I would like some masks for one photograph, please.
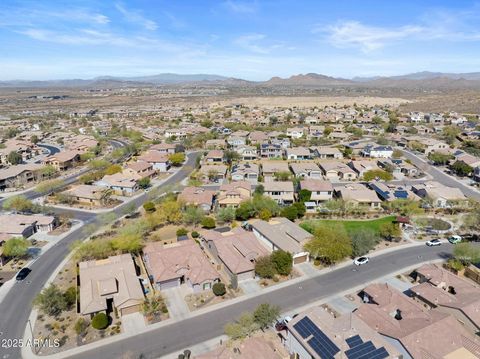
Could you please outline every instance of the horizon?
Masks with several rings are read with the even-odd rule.
[[[376,0],[359,3],[349,0],[340,8],[334,4],[306,0],[299,4],[286,0],[272,1],[244,0],[207,1],[200,3],[189,1],[170,3],[150,3],[146,1],[107,1],[99,4],[91,0],[78,0],[60,5],[52,0],[39,3],[27,0],[6,0],[0,10],[1,81],[23,80],[28,81],[75,79],[90,79],[103,76],[122,77],[150,76],[161,73],[190,74],[212,74],[255,81],[264,81],[276,76],[284,78],[297,74],[316,73],[348,79],[356,77],[395,76],[423,71],[451,73],[477,72],[480,67],[480,33],[479,29],[480,5],[474,1],[425,1],[420,4],[412,1],[392,4]]]

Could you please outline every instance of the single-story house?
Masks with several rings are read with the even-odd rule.
[[[94,183],[98,186],[108,187],[113,190],[116,194],[124,196],[130,196],[134,194],[139,188],[137,181],[138,181],[138,177],[128,173],[121,172],[110,175],[106,175],[100,180]]]
[[[183,190],[178,196],[178,200],[182,202],[186,205],[191,205],[198,206],[206,212],[210,212],[213,206],[215,194],[215,191],[206,189],[201,187],[194,187],[190,186],[183,189]]]
[[[58,224],[58,219],[53,216],[48,216],[37,214],[33,215],[13,214],[0,214],[0,233],[4,233],[12,237],[22,237],[27,238],[37,232],[51,232]]]
[[[76,202],[96,206],[101,206],[104,199],[109,189],[99,186],[82,184],[72,187],[72,188],[61,193],[73,198]]]
[[[205,165],[202,165],[200,169],[199,168],[199,173],[201,174],[203,181],[207,183],[212,182],[222,182],[225,178],[226,180],[227,170],[227,166],[222,164],[214,165],[209,164]]]
[[[312,162],[299,162],[295,163],[290,163],[290,167],[295,177],[300,178],[304,178],[321,179],[322,177],[322,173],[320,169],[316,163]]]
[[[259,171],[259,166],[254,163],[239,163],[232,167],[231,175],[232,181],[242,181],[246,180],[255,185],[258,181]]]
[[[428,198],[432,199],[434,207],[444,208],[449,207],[451,202],[464,201],[468,199],[459,188],[446,186],[438,182],[434,181],[428,181],[428,182],[417,184],[412,184],[412,191],[417,195],[422,198]]]
[[[341,198],[346,201],[359,205],[365,205],[373,209],[379,209],[381,206],[381,201],[377,195],[376,192],[370,189],[359,183],[352,183],[335,188],[334,194],[335,192],[336,197]]]
[[[327,162],[321,162],[319,165],[323,175],[326,179],[339,181],[338,180],[352,181],[358,178],[357,173],[351,168],[342,162],[336,161],[329,161]]]
[[[290,148],[286,149],[286,156],[288,160],[307,160],[311,159],[311,154],[309,149],[305,147],[293,147],[295,148]]]

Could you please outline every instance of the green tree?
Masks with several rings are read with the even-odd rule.
[[[473,172],[473,168],[464,162],[462,161],[457,161],[450,166],[450,167],[453,172],[457,175],[461,177],[464,177],[469,175]]]
[[[442,136],[445,141],[450,145],[454,145],[457,136],[459,135],[461,131],[459,127],[452,125],[450,126],[445,126],[442,131]]]
[[[258,257],[255,263],[255,273],[262,278],[272,278],[274,277],[276,273],[276,269],[274,264],[271,259],[270,256],[261,256],[263,257]]]
[[[467,242],[463,242],[455,245],[453,252],[454,257],[462,263],[462,264],[467,265],[480,261],[480,248],[477,247]]]
[[[292,205],[285,207],[281,210],[280,215],[292,221],[296,221],[294,220],[297,219],[298,215],[298,211],[296,207]]]
[[[280,314],[280,309],[278,306],[267,303],[263,303],[258,306],[253,313],[253,317],[255,322],[262,330],[267,328],[274,324]]]
[[[30,141],[34,144],[36,145],[39,141],[39,140],[38,136],[34,135],[33,135],[30,137]]]
[[[374,180],[374,179],[378,179],[386,181],[390,181],[393,179],[393,175],[390,173],[386,171],[382,170],[371,170],[366,172],[365,172],[363,176],[364,181],[368,182]]]
[[[109,320],[106,314],[102,312],[98,313],[92,318],[91,324],[93,328],[98,330],[102,330],[108,327],[109,323]]]
[[[23,257],[27,254],[29,245],[29,241],[23,238],[19,237],[9,238],[2,246],[3,251],[3,255],[7,257],[18,258]]]
[[[222,296],[226,294],[226,288],[224,283],[218,282],[214,284],[212,288],[213,293],[217,296]]]
[[[76,304],[77,300],[77,292],[76,287],[72,286],[68,288],[64,293],[65,300],[68,308],[71,308]]]
[[[255,187],[254,194],[259,195],[263,195],[264,193],[264,186],[261,184],[259,184]]]
[[[143,207],[146,212],[149,213],[155,212],[156,208],[154,203],[150,201],[143,203]]]
[[[113,164],[109,166],[105,169],[105,175],[111,175],[122,172],[122,167],[118,164]]]
[[[274,250],[270,256],[271,261],[274,265],[275,269],[278,274],[283,275],[285,276],[290,274],[292,270],[293,262],[293,258],[291,253],[281,250],[276,250],[275,252]]]
[[[88,162],[88,166],[90,169],[97,170],[103,170],[110,166],[111,164],[110,162],[104,159],[94,159]]]
[[[216,215],[217,221],[224,223],[231,222],[235,219],[235,208],[230,206],[222,208],[218,208]]]
[[[304,202],[295,202],[292,206],[296,208],[297,212],[297,216],[298,218],[302,218],[305,214],[306,212],[306,208]]]
[[[36,186],[35,191],[39,193],[48,194],[49,194],[60,188],[65,186],[65,182],[61,179],[54,179],[50,180],[47,180],[40,183]]]
[[[46,166],[42,168],[40,172],[43,177],[51,178],[53,176],[57,173],[57,171],[54,166],[50,165],[46,165]]]
[[[275,181],[289,181],[291,177],[291,172],[287,171],[282,171],[280,172],[276,172],[274,173],[274,177]]]
[[[357,257],[358,256],[362,256],[366,254],[375,247],[379,240],[374,231],[368,228],[361,228],[355,231],[351,236],[352,248],[352,252],[353,256]]]
[[[205,213],[204,212],[201,208],[193,206],[188,206],[185,210],[183,214],[183,221],[187,224],[191,224],[195,226],[202,222],[203,218],[205,217]]]
[[[7,160],[10,164],[15,165],[20,164],[23,162],[23,158],[22,157],[19,153],[15,151],[12,151],[8,154],[7,159]]]
[[[216,226],[216,224],[214,218],[207,216],[206,216],[202,219],[201,224],[201,225],[203,228],[210,229],[215,228]]]
[[[402,157],[403,155],[402,151],[397,149],[396,148],[393,152],[392,156],[394,159],[398,159]]]
[[[228,323],[224,328],[225,333],[230,339],[235,340],[242,339],[247,337],[254,333],[258,329],[258,325],[255,321],[253,315],[250,313],[243,313],[238,320],[233,323]]]
[[[54,284],[50,284],[50,286],[42,290],[37,296],[34,300],[34,304],[43,312],[47,315],[57,317],[64,311],[68,309],[68,304],[65,297],[64,293]]]
[[[435,152],[430,152],[428,156],[428,159],[433,162],[434,165],[445,165],[449,163],[449,162],[453,157],[452,155],[444,153],[433,151]]]
[[[3,204],[3,208],[6,210],[12,210],[18,212],[25,212],[33,210],[34,204],[23,195],[16,195],[18,196],[13,196],[6,199]]]
[[[307,242],[304,247],[310,254],[313,258],[318,259],[328,265],[336,263],[344,258],[352,255],[353,251],[351,241],[343,227],[333,227],[323,224],[316,228],[314,238]]]
[[[240,155],[235,151],[227,150],[224,154],[225,160],[228,164],[232,164],[234,162],[239,160],[240,159]]]
[[[379,226],[379,235],[387,240],[392,240],[393,238],[397,238],[401,236],[401,231],[399,225],[396,223],[390,222],[392,223],[384,223]]]
[[[181,152],[176,153],[172,154],[169,156],[169,160],[172,166],[177,167],[181,166],[185,161],[185,154]]]
[[[271,219],[272,215],[272,214],[268,208],[264,208],[262,209],[261,209],[258,215],[261,220],[268,221]]]
[[[310,201],[312,192],[309,190],[305,189],[301,189],[299,192],[298,199],[299,202],[305,202]]]
[[[150,185],[151,181],[149,177],[143,177],[145,178],[141,178],[138,182],[139,187],[143,189],[150,187]]]

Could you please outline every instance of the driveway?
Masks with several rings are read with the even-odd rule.
[[[166,302],[169,312],[170,317],[174,319],[183,319],[189,316],[190,312],[188,307],[184,299],[188,292],[184,285],[179,287],[175,288],[168,289],[161,292]]]

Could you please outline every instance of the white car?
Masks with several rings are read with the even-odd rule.
[[[428,246],[439,246],[443,243],[438,239],[433,239],[426,242],[427,247]]]
[[[358,266],[365,264],[367,264],[369,262],[369,258],[367,257],[360,257],[354,260],[354,264]]]

